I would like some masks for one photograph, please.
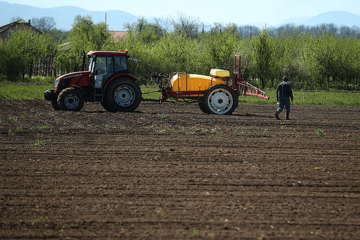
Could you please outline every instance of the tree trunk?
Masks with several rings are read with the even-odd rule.
[[[33,62],[31,62],[30,65],[29,74],[29,78],[31,78],[33,73]]]
[[[265,87],[265,85],[264,78],[260,78],[262,85],[263,90]]]

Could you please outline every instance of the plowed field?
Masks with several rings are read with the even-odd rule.
[[[223,239],[360,239],[360,108],[292,106],[291,121],[277,121],[274,116],[276,106],[262,105],[241,105],[231,116],[219,116],[203,114],[196,104],[161,104],[143,102],[134,113],[108,113],[98,104],[86,104],[81,112],[53,111],[51,105],[42,100],[14,101],[0,101],[0,238],[14,239],[45,238],[80,239],[184,239],[188,238]]]

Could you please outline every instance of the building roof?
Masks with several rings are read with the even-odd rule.
[[[29,23],[22,19],[15,21],[5,25],[1,26],[0,27],[0,33],[4,32],[7,29],[18,24],[27,24]]]
[[[114,40],[118,40],[123,38],[124,37],[125,37],[128,32],[126,31],[109,31],[109,32],[114,38]]]

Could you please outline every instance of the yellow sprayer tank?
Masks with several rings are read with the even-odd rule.
[[[222,79],[215,77],[201,75],[195,74],[178,73],[172,77],[170,81],[171,81],[172,90],[176,92],[197,91],[206,91],[211,86],[217,84],[222,84],[226,85],[226,84]],[[197,93],[196,96],[200,96]]]

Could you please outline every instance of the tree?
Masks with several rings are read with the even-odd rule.
[[[162,32],[163,34],[167,33],[171,31],[171,20],[167,18],[159,17],[154,17],[154,19],[155,23],[158,28],[162,29]]]
[[[45,33],[49,31],[50,31],[55,28],[56,24],[55,19],[51,17],[43,17],[39,18],[32,18],[31,23],[36,29],[40,31]]]
[[[69,48],[60,48],[59,53],[57,59],[57,65],[60,69],[68,71],[71,69],[74,71],[78,71],[82,69],[84,65],[84,57],[86,53],[92,50],[103,50],[106,45],[114,41],[110,34],[106,30],[107,28],[105,23],[101,22],[95,25],[91,16],[85,16],[85,17],[78,15],[74,19],[73,27],[69,34],[69,40],[71,43]]]
[[[151,23],[147,23],[149,22],[143,17],[142,17],[137,20],[137,22],[131,24],[129,23],[124,24],[124,28],[126,28],[128,32],[134,33],[136,37],[136,39],[144,43],[151,43],[155,41],[160,39],[162,35],[166,32],[166,30],[162,28],[158,21],[156,24]]]
[[[69,42],[69,32],[65,32],[56,28],[51,30],[46,33],[47,34],[53,37],[53,38],[55,42],[59,42],[60,44],[63,43]]]
[[[265,85],[265,81],[269,76],[271,73],[271,69],[273,65],[272,52],[273,51],[271,41],[271,37],[267,35],[269,34],[268,33],[265,27],[259,35],[259,36],[253,38],[252,44],[253,50],[253,59],[254,69],[257,76],[260,80],[264,89]]]
[[[183,33],[188,37],[193,38],[197,38],[199,33],[199,30],[201,25],[199,22],[199,20],[194,18],[185,16],[184,14],[178,13],[178,17],[177,18],[173,18],[172,17],[171,22],[173,26],[173,29],[175,33]]]
[[[237,35],[231,33],[231,31],[226,31],[223,33],[217,32],[213,32],[206,40],[205,50],[208,55],[208,62],[211,68],[231,69],[233,65],[233,59],[237,43],[238,42]]]
[[[243,36],[245,38],[250,38],[257,35],[257,34],[260,30],[259,28],[255,26],[246,25],[244,26],[240,26],[239,25],[238,30],[241,36]]]

